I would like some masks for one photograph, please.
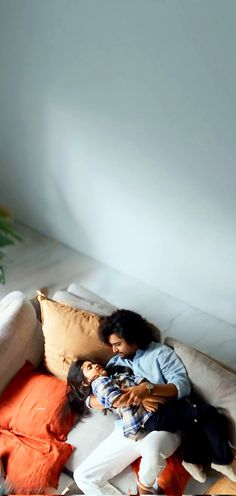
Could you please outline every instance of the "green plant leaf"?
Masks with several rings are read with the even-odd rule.
[[[4,270],[2,266],[0,266],[0,284],[5,284],[5,279]]]
[[[7,236],[6,236],[0,232],[0,246],[2,247],[10,245],[13,245],[14,243],[14,241],[10,238]]]
[[[22,241],[22,238],[15,227],[13,219],[10,212],[7,208],[0,205],[0,247],[5,247],[10,245],[14,245],[15,241]],[[4,284],[5,280],[4,269],[2,265],[0,265],[0,284]],[[5,256],[4,251],[0,251],[0,260]]]
[[[0,217],[0,233],[4,233],[10,235],[10,237],[11,237],[19,241],[22,241],[22,238],[15,228],[12,221],[7,218]]]

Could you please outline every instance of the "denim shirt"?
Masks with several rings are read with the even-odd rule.
[[[132,369],[135,376],[139,376],[145,378],[153,384],[166,384],[171,383],[175,385],[178,391],[178,399],[189,395],[191,391],[191,385],[186,371],[182,362],[174,351],[168,346],[152,341],[146,350],[138,350],[132,358],[123,358],[118,355],[114,355],[109,361],[105,367],[108,368],[118,365],[128,366]]]

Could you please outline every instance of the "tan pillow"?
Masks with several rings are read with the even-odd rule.
[[[38,299],[40,303],[42,318],[42,325],[45,342],[45,349],[44,362],[46,369],[58,378],[66,379],[69,367],[76,358],[89,359],[97,361],[104,364],[113,356],[111,348],[100,341],[98,335],[98,329],[101,317],[96,314],[74,308],[46,298],[42,295],[38,295]]]
[[[194,390],[200,397],[217,408],[222,413],[227,417],[229,428],[229,439],[232,446],[236,449],[236,373],[219,363],[209,356],[173,338],[165,338],[165,344],[173,348],[182,361],[187,371]]]

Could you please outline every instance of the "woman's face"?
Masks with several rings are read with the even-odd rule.
[[[94,363],[90,361],[85,361],[82,366],[81,368],[84,375],[88,382],[90,382],[100,376],[107,376],[107,373],[105,369],[101,365]]]

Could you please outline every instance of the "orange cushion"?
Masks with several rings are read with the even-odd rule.
[[[166,466],[159,476],[157,480],[158,484],[163,490],[166,495],[171,496],[182,496],[185,488],[190,478],[189,474],[182,465],[180,456],[176,453],[175,453],[166,460],[167,464]]]
[[[166,460],[167,464],[159,476],[157,480],[158,486],[162,489],[164,494],[168,496],[182,496],[185,488],[190,478],[190,476],[187,472],[182,465],[180,457],[177,453],[175,453]],[[138,474],[140,462],[141,459],[137,459],[132,465],[133,468],[136,474]]]
[[[33,365],[27,361],[0,396],[0,428],[11,430],[17,434],[42,438],[47,438],[49,436],[65,442],[68,433],[71,429],[75,422],[75,416],[71,413],[70,409],[66,409],[67,401],[66,393],[67,385],[64,381],[40,372],[35,372]]]
[[[10,486],[10,490],[17,494],[39,494],[44,493],[46,487],[50,486],[57,488],[60,475],[64,465],[71,454],[74,448],[69,444],[55,440],[48,441],[46,440],[35,440],[21,436],[17,436],[13,433],[8,431],[0,430],[0,457],[2,458],[7,478],[7,486]]]
[[[44,361],[46,369],[58,378],[66,379],[69,367],[78,357],[93,360],[105,364],[113,355],[111,347],[101,342],[98,336],[98,328],[100,323],[101,317],[93,313],[77,309],[48,299],[44,295],[39,295],[38,298],[41,308],[42,322],[42,326],[45,342],[45,354]]]

